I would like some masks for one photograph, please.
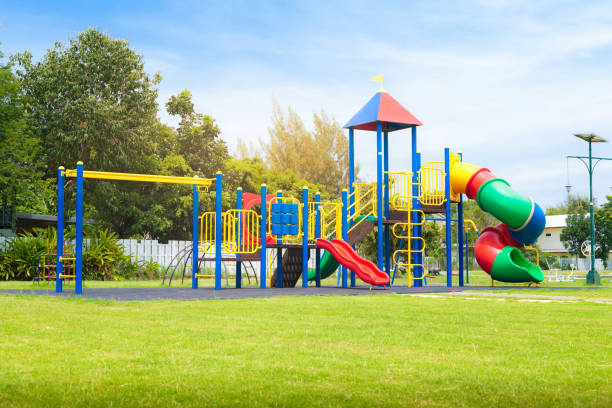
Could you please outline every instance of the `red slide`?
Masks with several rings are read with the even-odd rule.
[[[333,238],[331,242],[321,238],[317,238],[317,247],[328,251],[339,263],[355,273],[360,279],[366,283],[377,286],[381,286],[388,285],[390,281],[386,273],[382,271],[372,262],[359,256],[347,242]]]

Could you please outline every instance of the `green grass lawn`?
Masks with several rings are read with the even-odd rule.
[[[0,406],[127,406],[349,406],[353,407],[392,406],[441,406],[522,407],[612,406],[612,305],[581,301],[574,303],[533,303],[511,298],[498,301],[466,296],[421,297],[389,294],[373,296],[288,297],[232,300],[127,302],[7,295],[0,296]],[[612,296],[611,289],[576,291],[580,297]]]

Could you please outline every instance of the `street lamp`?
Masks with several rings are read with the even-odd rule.
[[[586,283],[589,284],[600,285],[600,276],[595,269],[595,260],[594,227],[594,213],[592,179],[595,166],[602,160],[612,160],[612,158],[592,157],[592,143],[600,143],[607,142],[607,140],[592,133],[590,134],[573,134],[577,137],[588,142],[589,144],[589,156],[565,156],[569,158],[577,158],[585,164],[589,173],[589,200],[590,222],[590,249],[591,267],[586,277]],[[592,164],[593,159],[596,159],[595,165]],[[584,159],[588,159],[588,164]]]

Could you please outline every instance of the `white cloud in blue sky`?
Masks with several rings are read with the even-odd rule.
[[[145,4],[120,2],[16,2],[0,10],[0,41],[5,54],[26,49],[39,58],[56,41],[65,41],[90,25],[105,30],[114,37],[129,38],[132,47],[144,55],[147,71],[159,71],[165,79],[160,86],[160,106],[172,95],[187,87],[194,95],[197,109],[216,118],[231,148],[238,138],[256,141],[267,136],[273,97],[295,109],[307,121],[322,108],[342,124],[375,93],[376,85],[366,79],[383,72],[387,90],[425,124],[419,130],[419,147],[424,161],[441,159],[444,145],[463,152],[465,160],[489,168],[547,207],[563,200],[566,174],[565,154],[586,154],[586,144],[570,135],[575,132],[595,132],[612,141],[612,4],[608,1],[505,1],[411,2],[319,1],[287,2],[149,2]],[[364,178],[375,177],[375,140],[370,133],[357,133],[357,156]],[[391,134],[391,167],[395,170],[410,169],[409,131]],[[612,162],[599,164],[595,176],[596,194],[600,203],[612,185]],[[588,193],[588,176],[581,163],[570,161],[570,180],[575,192]],[[594,154],[612,157],[612,143],[596,145]],[[162,113],[164,121],[172,120]]]

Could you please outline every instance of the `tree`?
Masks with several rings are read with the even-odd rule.
[[[596,249],[595,254],[597,258],[602,259],[605,268],[607,269],[609,253],[612,246],[612,196],[607,196],[608,202],[594,212],[595,236]]]
[[[213,177],[217,171],[223,171],[225,163],[229,156],[226,143],[220,137],[220,130],[212,117],[195,112],[191,93],[185,89],[176,96],[172,96],[166,104],[167,112],[172,115],[180,116],[180,123],[177,130],[176,145],[176,152],[184,157],[186,162],[192,170],[207,177]]]
[[[588,197],[584,196],[576,195],[569,195],[567,199],[560,203],[555,206],[551,207],[546,210],[546,215],[576,214],[585,214],[589,212],[589,202]]]
[[[581,244],[590,237],[590,228],[589,219],[583,214],[570,214],[566,219],[566,226],[562,231],[560,237],[563,244],[570,254],[577,257],[581,256]]]
[[[162,78],[158,75],[150,76],[145,72],[143,58],[130,48],[127,40],[115,39],[95,29],[87,29],[66,45],[57,42],[39,62],[33,63],[31,54],[25,52],[15,57],[21,67],[17,72],[22,82],[29,122],[33,132],[41,141],[43,158],[48,176],[53,177],[59,165],[73,166],[79,160],[84,161],[87,168],[120,171],[144,170],[147,163],[140,159],[150,154],[150,146],[146,141],[146,135],[157,122],[157,91],[155,87]]]
[[[50,196],[44,192],[49,186],[42,181],[37,159],[40,148],[38,139],[33,136],[30,131],[24,109],[24,104],[19,81],[12,71],[12,63],[2,63],[3,55],[0,51],[0,155],[2,159],[0,163],[0,206],[17,207],[18,210],[27,211],[39,211],[46,207],[45,197]]]
[[[334,196],[338,196],[343,188],[348,188],[348,140],[345,136],[340,126],[334,119],[327,116],[323,110],[320,114],[313,114],[314,128],[312,132],[308,131],[299,115],[289,107],[286,115],[275,100],[271,127],[268,129],[270,137],[269,142],[262,142],[264,155],[268,166],[273,170],[278,171],[290,170],[299,177],[324,186],[327,191]],[[356,177],[359,172],[356,167]]]

